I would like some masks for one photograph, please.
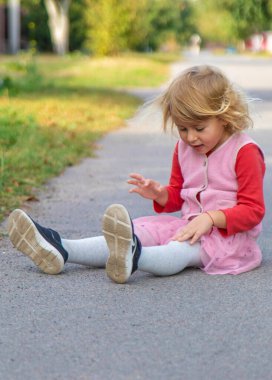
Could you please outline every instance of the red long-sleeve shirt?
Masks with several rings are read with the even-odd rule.
[[[221,233],[228,236],[239,232],[248,231],[261,222],[265,212],[265,208],[263,192],[263,179],[265,171],[265,166],[263,157],[258,147],[254,144],[250,143],[241,148],[238,153],[235,168],[238,184],[237,199],[237,203],[234,207],[222,210],[226,217],[226,230],[221,228]],[[168,213],[178,211],[182,208],[183,200],[180,195],[184,180],[178,159],[178,142],[173,153],[172,167],[169,185],[166,186],[168,193],[168,200],[165,206],[163,207],[154,201],[154,210],[159,213],[164,212]]]

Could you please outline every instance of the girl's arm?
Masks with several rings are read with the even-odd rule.
[[[228,236],[240,232],[248,231],[261,222],[265,213],[265,209],[263,189],[263,181],[265,170],[265,166],[263,156],[258,147],[254,144],[248,144],[240,149],[237,157],[235,169],[238,183],[237,200],[237,205],[232,208],[222,210],[226,218],[226,230],[221,232],[224,236],[224,234]]]
[[[130,177],[132,178],[127,181],[127,183],[128,183],[135,186],[128,191],[131,193],[136,193],[142,196],[143,198],[150,199],[157,202],[161,205],[165,205],[168,199],[168,193],[165,187],[160,184],[160,183],[155,181],[151,179],[147,179],[140,174],[138,173],[130,173]]]
[[[180,210],[183,201],[180,196],[180,192],[182,187],[183,182],[183,178],[181,172],[178,160],[178,143],[177,143],[174,151],[172,163],[172,167],[170,180],[168,186],[163,186],[159,183],[151,179],[144,178],[141,174],[137,173],[131,173],[130,176],[132,178],[127,181],[130,184],[135,186],[128,191],[131,193],[136,193],[147,199],[153,200],[154,210],[159,213],[164,212],[172,212]]]

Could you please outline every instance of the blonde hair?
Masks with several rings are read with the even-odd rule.
[[[245,98],[242,93],[234,87],[223,73],[215,67],[204,65],[189,68],[179,75],[160,98],[160,104],[162,108],[163,116],[163,127],[165,131],[170,121],[172,127],[177,126],[195,125],[198,122],[204,121],[212,117],[217,117],[226,122],[226,129],[231,133],[237,132],[252,126],[252,121],[249,115],[248,106]]]

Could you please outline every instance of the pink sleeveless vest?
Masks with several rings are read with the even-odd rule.
[[[199,154],[181,140],[178,147],[179,157],[179,161],[184,181],[183,188],[181,191],[181,198],[185,200],[182,209],[182,217],[188,219],[205,211],[223,209],[233,207],[237,202],[237,193],[238,185],[235,170],[235,165],[238,152],[243,146],[249,143],[255,143],[250,137],[242,133],[231,135],[228,140],[212,153],[208,156]],[[200,201],[196,198],[199,192]]]
[[[250,137],[243,133],[239,133],[232,136],[209,156],[199,154],[180,140],[178,148],[179,161],[183,177],[185,179],[181,195],[184,200],[181,218],[168,215],[151,216],[139,218],[133,220],[135,232],[144,246],[164,245],[169,243],[174,235],[195,216],[207,210],[225,209],[234,206],[237,201],[237,183],[235,171],[235,165],[238,152],[245,145],[249,143],[255,143]],[[210,233],[202,236],[200,240],[200,250],[202,265],[201,269],[209,274],[237,274],[251,270],[259,266],[261,262],[262,255],[256,239],[261,229],[261,223],[249,231],[239,233],[229,236],[223,236],[215,226]]]
[[[181,140],[178,147],[179,161],[184,181],[181,197],[184,201],[181,212],[183,220],[188,220],[201,213],[210,210],[220,210],[233,207],[237,202],[237,193],[238,185],[235,172],[235,165],[238,152],[245,145],[249,143],[253,143],[257,145],[250,137],[243,133],[238,133],[233,135],[218,148],[208,156],[200,154],[195,151]],[[261,252],[255,240],[258,236],[261,230],[261,222],[251,230],[246,232],[236,234],[232,237],[225,238],[220,236],[219,232],[216,227],[211,234],[203,236],[201,240],[202,252],[202,258],[205,266],[204,270],[210,274],[229,273],[237,274],[253,268],[259,265],[261,261]],[[227,254],[227,250],[231,248],[233,253],[232,258]]]

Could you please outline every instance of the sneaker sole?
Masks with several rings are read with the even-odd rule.
[[[115,204],[108,207],[103,217],[103,233],[109,249],[109,256],[106,265],[106,272],[109,278],[111,278],[114,282],[122,284],[127,282],[131,274],[132,268],[132,250],[131,250],[133,235],[130,217],[125,207],[119,204]]]
[[[16,208],[10,215],[8,221],[8,230],[10,239],[14,246],[16,248],[31,259],[37,267],[38,266],[44,273],[51,274],[57,274],[62,271],[64,264],[64,259],[57,249],[47,242],[38,231],[35,225],[25,212]]]

